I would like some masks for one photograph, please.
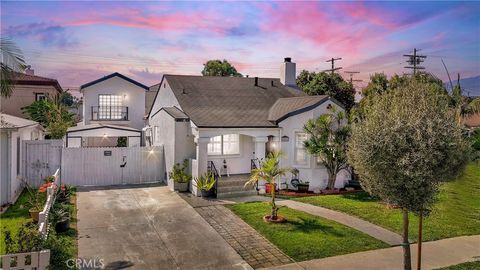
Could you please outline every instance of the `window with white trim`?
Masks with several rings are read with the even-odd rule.
[[[47,98],[45,93],[35,93],[35,101],[46,100],[46,98]]]
[[[210,143],[209,141],[207,150],[209,155],[213,156],[214,155],[240,155],[240,143],[238,134],[229,134],[227,135],[218,136],[210,138]]]
[[[300,132],[295,132],[295,142],[294,157],[295,165],[308,165],[308,154],[306,148],[304,147],[304,143],[307,139],[308,138],[306,133]]]

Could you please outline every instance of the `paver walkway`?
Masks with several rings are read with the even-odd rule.
[[[332,220],[362,232],[393,246],[402,244],[402,237],[398,234],[366,221],[349,215],[344,213],[313,205],[291,200],[284,200],[277,203],[279,205],[287,206],[287,207]]]
[[[332,269],[339,270],[355,270],[359,269],[378,270],[399,270],[403,269],[403,254],[401,246],[392,248],[382,249],[356,253],[326,258],[300,262],[272,268],[265,268],[271,270],[328,270]],[[435,269],[470,261],[480,260],[480,235],[474,236],[465,236],[422,243],[422,269]],[[412,261],[412,268],[415,269],[416,265],[416,259],[417,244],[411,245]]]
[[[278,266],[293,262],[290,258],[281,251],[241,219],[228,209],[221,205],[214,205],[210,206],[200,207],[195,208],[198,212],[224,239],[239,253],[241,257],[255,269],[265,267]]]
[[[177,195],[164,186],[153,187],[111,188],[104,190],[88,190],[78,192],[78,256],[90,265],[106,266],[100,269],[169,269],[233,269],[242,270],[251,268],[231,246],[188,204]],[[95,257],[95,261],[88,261]]]

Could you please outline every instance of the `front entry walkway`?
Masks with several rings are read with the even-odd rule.
[[[335,221],[342,224],[355,229],[371,236],[392,246],[401,245],[402,241],[402,237],[398,234],[366,221],[349,215],[344,213],[313,205],[295,201],[291,200],[284,200],[277,203],[278,205],[282,205],[294,209]]]
[[[268,268],[268,270],[323,270],[328,269],[355,270],[359,269],[380,270],[403,270],[403,252],[401,246],[391,248],[375,250],[313,260],[295,263],[273,268]],[[422,269],[436,269],[466,262],[480,260],[480,234],[473,236],[465,236],[422,243]],[[412,264],[412,268],[416,267],[416,258],[417,244],[411,244]]]
[[[175,193],[169,191],[168,187],[162,186],[155,187],[115,188],[82,191],[78,192],[78,255],[84,264],[95,265],[104,269],[252,269],[235,251],[196,211]]]
[[[198,212],[250,265],[255,269],[265,267],[279,266],[285,264],[294,262],[290,258],[241,219],[228,209],[221,205],[213,205],[209,206],[199,207],[195,208]]]

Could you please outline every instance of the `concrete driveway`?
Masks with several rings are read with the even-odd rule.
[[[164,186],[148,187],[114,188],[98,190],[86,190],[78,192],[78,242],[80,263],[88,268],[111,269],[252,269],[234,250],[196,211],[175,193],[171,192]]]

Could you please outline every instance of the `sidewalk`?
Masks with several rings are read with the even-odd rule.
[[[394,248],[381,249],[338,256],[295,263],[273,268],[265,268],[263,269],[296,270],[327,270],[331,269],[340,270],[354,270],[358,269],[379,270],[403,270],[403,252],[401,247],[392,247]],[[422,243],[422,269],[434,269],[476,260],[480,260],[480,234],[473,236],[465,236]],[[417,244],[411,244],[412,263],[412,267],[416,267]]]
[[[308,213],[317,216],[332,220],[362,232],[371,236],[390,245],[395,246],[402,244],[402,237],[398,234],[390,231],[379,226],[358,218],[349,215],[344,213],[313,205],[295,201],[291,200],[284,200],[277,203],[279,205],[286,206],[290,208]]]

